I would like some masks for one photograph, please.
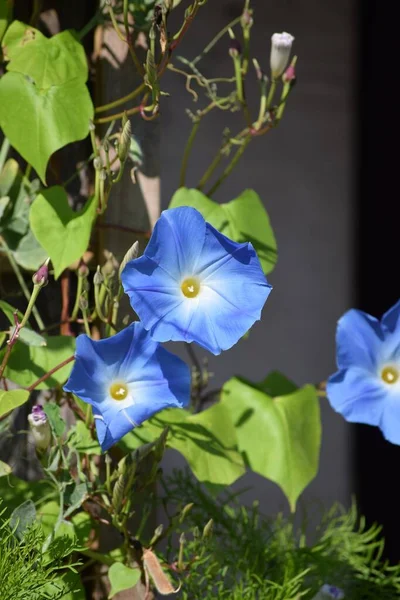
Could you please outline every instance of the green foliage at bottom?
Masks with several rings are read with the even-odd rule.
[[[292,521],[281,515],[273,519],[263,518],[256,503],[251,509],[240,505],[235,497],[215,499],[183,472],[176,472],[166,485],[168,500],[180,505],[190,502],[195,504],[185,520],[185,531],[184,562],[186,561],[181,597],[185,600],[200,598],[204,600],[226,599],[233,600],[312,600],[323,584],[327,583],[344,589],[346,600],[394,600],[400,598],[400,565],[392,567],[382,560],[384,544],[379,526],[367,528],[364,519],[359,517],[355,505],[348,511],[338,505],[324,515],[316,531],[312,533],[313,541],[309,542],[304,534],[299,532]],[[211,517],[214,522],[212,535],[204,538],[201,532],[204,524]],[[173,551],[171,543],[168,551],[172,560]],[[192,532],[191,536],[186,533],[190,525]]]
[[[41,527],[37,524],[31,526],[25,530],[23,535],[16,536],[16,525],[4,517],[5,511],[0,508],[0,600],[73,600],[75,591],[80,591],[80,585],[74,572],[65,570],[65,558],[73,551],[73,545],[67,540],[62,539],[54,542],[50,545],[48,555],[42,552],[44,537]],[[67,574],[67,582],[62,579]]]

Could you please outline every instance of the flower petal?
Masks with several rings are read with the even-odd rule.
[[[157,222],[144,255],[152,259],[173,277],[178,281],[184,276],[193,273],[198,259],[201,254],[205,239],[206,225],[204,218],[196,209],[189,207],[180,207],[163,211]]]
[[[132,307],[139,316],[144,327],[147,331],[182,303],[183,299],[179,284],[173,279],[169,273],[159,266],[151,259],[144,255],[138,259],[129,262],[126,266],[122,273],[121,278],[124,289],[128,295]]]
[[[338,323],[336,334],[337,354],[337,364],[339,369],[345,369],[353,366],[366,369],[372,372],[376,372],[377,360],[380,353],[380,348],[384,338],[382,329],[378,320],[364,312],[354,309],[345,313],[341,318]]]
[[[387,396],[381,420],[379,424],[385,438],[389,441],[394,444],[400,445],[400,393],[399,386],[396,386],[397,389],[390,391]]]
[[[384,314],[381,320],[382,326],[392,333],[397,332],[400,334],[400,300]]]
[[[339,371],[330,377],[327,384],[327,397],[334,410],[342,414],[347,421],[352,422],[364,423],[371,425],[379,425],[384,410],[388,392],[384,384],[376,376],[372,376],[367,370],[358,368],[350,368]]]

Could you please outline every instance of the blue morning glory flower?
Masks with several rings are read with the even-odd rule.
[[[209,224],[196,209],[189,207],[180,207],[164,211],[158,221],[143,256],[128,263],[122,272],[121,279],[125,291],[129,296],[131,304],[144,326],[156,341],[177,341],[196,342],[215,354],[232,347],[261,316],[261,311],[271,289],[263,273],[258,257],[251,243],[236,243],[222,234]]]
[[[380,427],[386,439],[395,444],[400,444],[400,301],[379,320],[359,310],[350,310],[339,320],[336,334],[337,350],[337,363],[339,371],[329,378],[327,386],[327,394],[332,407],[349,421],[368,424]]]
[[[65,391],[71,392],[92,406],[99,441],[104,451],[108,449],[127,433],[164,408],[186,406],[190,398],[190,374],[188,366],[180,359],[163,348],[151,338],[138,321],[128,327],[112,337],[98,341],[94,341],[86,335],[79,335],[76,342],[75,362],[69,379],[64,387]]]

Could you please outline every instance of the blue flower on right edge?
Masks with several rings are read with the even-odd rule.
[[[332,407],[348,421],[378,426],[387,440],[400,446],[400,300],[379,320],[361,311],[353,309],[344,314],[338,323],[336,336],[338,372],[330,377],[327,384],[327,395]]]

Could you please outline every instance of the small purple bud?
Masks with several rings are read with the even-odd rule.
[[[45,262],[32,277],[32,282],[33,280],[34,285],[39,285],[37,286],[44,287],[48,282],[48,270],[49,272],[48,266],[50,259],[49,257]]]
[[[293,65],[289,65],[289,67],[288,67],[283,75],[283,79],[285,83],[288,83],[294,81],[296,77],[295,66]]]
[[[42,405],[37,405],[32,408],[32,412],[28,416],[28,420],[37,451],[41,451],[45,450],[49,447],[51,440],[51,430],[46,413],[44,411]]]
[[[242,52],[242,48],[240,42],[236,39],[230,39],[229,53],[232,58],[238,57]]]

